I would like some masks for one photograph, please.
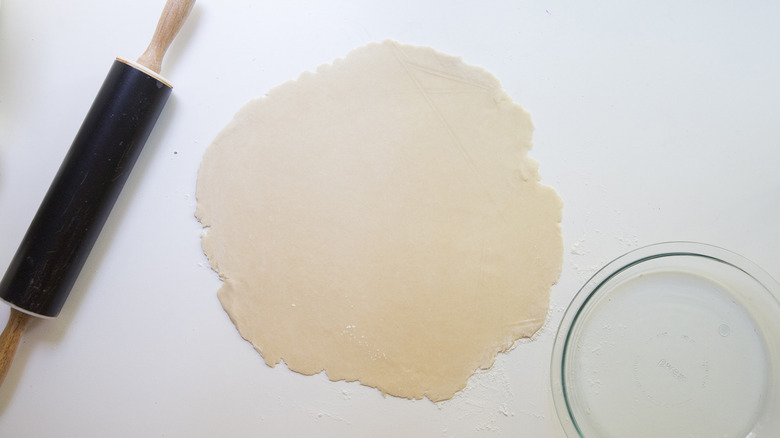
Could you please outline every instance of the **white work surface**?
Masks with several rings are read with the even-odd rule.
[[[173,93],[59,318],[30,323],[0,395],[0,437],[253,437],[264,436],[399,437],[562,437],[550,391],[550,357],[557,327],[570,300],[591,274],[614,257],[639,246],[667,240],[692,240],[722,246],[749,258],[777,278],[780,274],[780,51],[780,3],[769,1],[431,1],[200,1],[162,64],[164,74],[174,85]],[[310,378],[289,371],[283,364],[271,369],[235,329],[215,296],[220,283],[200,249],[200,224],[194,219],[196,174],[205,148],[246,101],[369,42],[389,38],[405,44],[430,46],[493,72],[513,100],[531,112],[536,128],[531,156],[539,161],[543,183],[553,186],[563,198],[564,263],[559,283],[552,288],[549,319],[532,341],[521,341],[489,370],[477,372],[452,400],[440,403],[393,398],[357,383],[331,382],[322,374]],[[135,58],[146,48],[164,1],[2,0],[0,11],[0,272],[5,270],[115,56]],[[9,309],[1,305],[0,323],[4,325]]]

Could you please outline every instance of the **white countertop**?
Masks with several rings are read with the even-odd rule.
[[[258,436],[563,437],[550,396],[550,356],[557,327],[570,300],[595,269],[628,250],[662,240],[692,240],[722,246],[749,258],[778,279],[780,270],[780,131],[777,120],[780,109],[779,3],[764,1],[621,2],[529,1],[403,1],[271,2],[201,0],[165,59],[162,72],[174,85],[173,94],[132,174],[59,319],[34,321],[27,329],[14,364],[0,392],[0,437],[254,437]],[[536,337],[499,356],[493,368],[473,375],[466,389],[445,403],[386,398],[373,388],[292,373],[282,365],[270,369],[246,341],[242,340],[215,297],[220,283],[200,250],[200,225],[194,217],[196,173],[205,148],[241,105],[276,85],[344,55],[357,46],[387,38],[456,55],[495,74],[513,99],[530,111],[536,126],[532,156],[539,161],[543,182],[554,187],[563,199],[564,265],[559,283],[552,290],[550,319]],[[0,7],[0,272],[5,270],[115,56],[135,58],[145,49],[163,5],[162,0],[114,1],[1,0]],[[0,321],[4,324],[9,308],[0,305]]]

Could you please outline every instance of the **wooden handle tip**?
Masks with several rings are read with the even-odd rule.
[[[0,384],[1,386],[9,370],[12,363],[23,332],[31,316],[13,308],[11,308],[9,318],[5,328],[0,335]]]
[[[145,52],[138,58],[137,62],[156,73],[160,73],[162,61],[165,54],[173,40],[183,25],[195,4],[195,0],[168,0],[164,8],[151,41]]]

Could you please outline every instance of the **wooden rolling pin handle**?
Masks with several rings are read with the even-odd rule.
[[[161,66],[163,58],[170,45],[182,26],[193,7],[195,0],[168,0],[162,13],[151,41],[145,52],[138,58],[137,62],[147,68],[157,73],[161,73]]]
[[[7,324],[0,337],[0,384],[1,386],[7,374],[14,357],[16,351],[23,332],[31,316],[11,307],[9,318]]]

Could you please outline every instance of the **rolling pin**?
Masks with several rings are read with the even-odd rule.
[[[116,58],[87,115],[0,283],[0,298],[11,306],[8,322],[0,337],[0,385],[5,378],[25,327],[30,317],[53,318],[59,314],[84,264],[171,92],[172,86],[159,74],[164,55],[194,5],[194,0],[167,0],[150,45],[136,62]]]

